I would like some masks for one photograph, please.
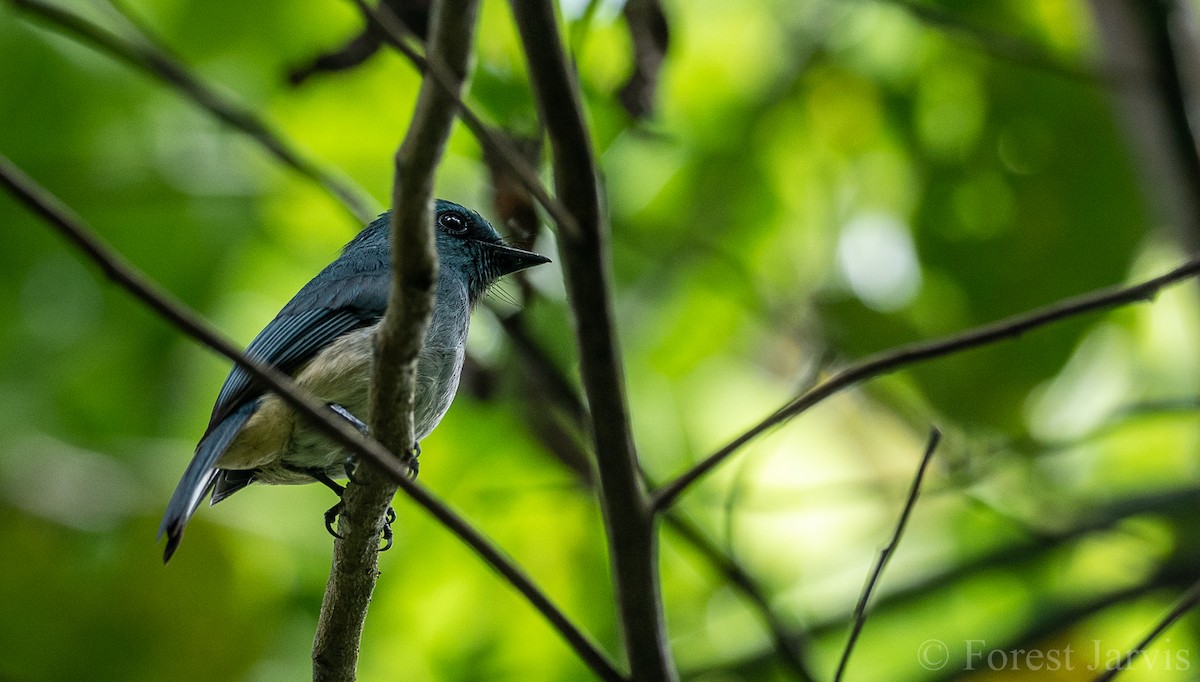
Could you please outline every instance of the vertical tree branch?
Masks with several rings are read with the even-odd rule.
[[[1200,152],[1194,118],[1196,79],[1195,36],[1191,34],[1193,18],[1187,5],[1170,0],[1090,0],[1106,61],[1115,69],[1128,64],[1140,75],[1138,89],[1117,89],[1113,94],[1130,145],[1139,167],[1142,185],[1154,208],[1174,229],[1175,236],[1191,249],[1200,244]]]
[[[622,369],[611,308],[605,225],[593,152],[576,84],[568,65],[553,6],[548,0],[518,0],[511,3],[528,62],[535,96],[551,142],[556,192],[575,221],[577,232],[561,231],[561,250],[579,347],[582,376],[591,416],[591,435],[596,451],[601,506],[605,519],[622,632],[633,679],[646,681],[675,679],[677,675],[669,651],[660,595],[655,521],[639,473],[623,385]]]
[[[466,79],[477,6],[474,0],[433,3],[429,52],[440,56],[451,68],[455,79],[450,92],[428,79],[423,80],[411,125],[397,154],[391,226],[393,280],[386,313],[376,337],[374,373],[371,381],[370,420],[373,435],[392,452],[408,452],[414,444],[413,412],[417,361],[432,314],[437,273],[437,259],[432,224],[433,177],[454,122],[456,96]],[[313,650],[314,680],[353,680],[366,613],[378,574],[377,553],[389,505],[398,485],[375,466],[365,462],[354,482],[349,484],[343,498],[341,537],[336,541],[330,579],[325,594]]]
[[[590,419],[582,399],[562,372],[522,326],[520,315],[499,318],[518,356],[528,384],[523,390],[537,399],[528,406],[530,427],[548,451],[579,477],[583,484],[594,489],[596,485],[595,476],[590,464],[593,458],[584,442]],[[676,509],[668,509],[662,516],[663,525],[688,544],[724,578],[733,590],[740,593],[757,613],[773,642],[780,662],[790,670],[795,678],[807,682],[814,680],[804,649],[808,639],[807,633],[793,629],[773,610],[767,592],[757,584],[753,576],[694,523]],[[554,412],[561,412],[565,423],[559,428]],[[814,364],[813,380],[815,384],[818,364]]]

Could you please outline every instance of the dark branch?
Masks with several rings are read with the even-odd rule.
[[[668,21],[659,0],[628,0],[622,9],[633,45],[634,70],[619,91],[619,98],[627,112],[636,119],[644,118],[653,111],[662,67],[669,44],[670,31]]]
[[[887,545],[882,549],[865,585],[854,611],[851,630],[834,676],[835,682],[840,682],[859,635],[865,623],[869,601],[888,561],[897,547],[912,511],[915,506],[926,471],[942,435],[938,429],[932,428],[925,452],[914,478],[904,506],[892,536]]]
[[[15,6],[43,20],[56,30],[72,35],[77,39],[158,79],[225,123],[253,138],[283,164],[318,184],[348,209],[359,222],[367,222],[379,213],[378,209],[366,194],[347,179],[335,176],[302,156],[252,109],[230,101],[189,71],[184,65],[156,46],[152,37],[144,36],[145,44],[136,44],[117,35],[68,10],[37,0],[8,0]]]
[[[583,437],[590,419],[586,409],[575,388],[542,348],[528,334],[517,316],[501,317],[501,322],[521,361],[520,365],[530,386],[526,393],[540,398],[540,404],[530,403],[527,417],[534,432],[546,449],[590,487],[595,487],[595,474],[590,465],[592,458]],[[663,517],[663,525],[688,544],[722,576],[735,591],[741,593],[756,611],[765,628],[769,632],[779,658],[797,679],[807,682],[815,679],[808,668],[804,651],[807,635],[784,623],[772,608],[767,594],[747,571],[694,523],[676,510],[668,510]]]
[[[535,97],[551,144],[556,192],[578,227],[577,233],[563,231],[560,241],[567,287],[573,313],[583,381],[591,418],[590,431],[596,455],[601,507],[605,520],[623,637],[633,679],[641,681],[674,680],[677,675],[671,658],[662,610],[657,561],[657,538],[654,520],[641,479],[624,391],[621,361],[612,312],[608,267],[607,232],[592,147],[579,96],[579,88],[566,58],[553,4],[547,0],[515,0],[510,3],[525,52]]]
[[[1115,664],[1109,667],[1101,674],[1096,677],[1096,682],[1106,682],[1113,679],[1122,672],[1128,669],[1136,658],[1141,655],[1148,646],[1173,624],[1188,612],[1200,604],[1200,580],[1191,586],[1180,598],[1174,606],[1160,621],[1149,634]]]
[[[28,177],[5,157],[0,154],[0,184],[77,247],[111,279],[176,328],[244,368],[261,384],[274,392],[299,414],[341,446],[381,468],[419,505],[476,552],[537,609],[599,677],[606,680],[621,680],[622,676],[604,653],[566,617],[516,564],[477,530],[424,488],[407,478],[407,470],[396,457],[371,438],[365,438],[342,418],[336,416],[321,403],[297,389],[290,378],[269,366],[249,358],[191,310],[165,293],[98,239],[86,225],[55,197]]]
[[[421,85],[414,115],[394,161],[396,166],[390,229],[392,278],[387,310],[375,336],[373,375],[370,384],[370,432],[390,451],[407,453],[415,443],[414,417],[417,362],[432,317],[438,268],[432,223],[433,179],[454,122],[454,100],[427,79]],[[369,464],[359,468],[342,498],[341,535],[335,543],[332,569],[325,593],[313,649],[314,680],[355,680],[359,647],[368,608],[378,575],[378,550],[388,508],[399,486]],[[461,90],[468,71],[477,4],[469,0],[461,2],[434,2],[432,9],[430,53],[442,55],[455,72],[451,92]]]
[[[1153,299],[1163,287],[1200,275],[1200,258],[1192,258],[1170,272],[1129,287],[1105,289],[1066,299],[1034,311],[1020,314],[961,333],[938,339],[911,344],[879,353],[842,371],[814,388],[801,394],[720,449],[654,493],[653,508],[660,510],[667,508],[690,486],[742,447],[767,431],[787,421],[842,390],[866,380],[923,362],[1019,336],[1025,333],[1050,324],[1089,313]]]

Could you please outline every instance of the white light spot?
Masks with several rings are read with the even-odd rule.
[[[854,218],[843,227],[837,247],[837,259],[839,268],[853,292],[868,307],[883,312],[895,311],[909,304],[920,290],[921,274],[914,247],[907,226],[889,214],[864,214]]]

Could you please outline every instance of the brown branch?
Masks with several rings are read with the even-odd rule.
[[[1137,645],[1123,656],[1121,660],[1110,666],[1102,673],[1095,678],[1096,682],[1106,682],[1113,679],[1122,672],[1128,669],[1136,658],[1141,655],[1148,646],[1172,625],[1200,603],[1200,580],[1191,586],[1180,598],[1170,611],[1163,617],[1147,636],[1140,641]]]
[[[252,138],[283,164],[316,183],[337,200],[360,222],[368,222],[380,213],[378,207],[364,191],[345,178],[335,175],[307,159],[252,109],[233,101],[219,93],[159,46],[153,36],[143,33],[141,44],[130,41],[67,9],[37,0],[8,0],[12,5],[44,21],[53,29],[72,36],[77,40],[156,78],[220,120]],[[130,20],[131,27],[140,32],[145,30]]]
[[[407,39],[415,37],[404,23],[385,5],[372,7],[363,0],[353,0],[368,22],[381,32],[385,40],[410,61],[421,72],[432,76],[434,81],[454,99],[460,118],[480,143],[486,154],[503,162],[522,185],[548,213],[563,234],[577,234],[578,230],[575,219],[558,200],[551,196],[539,178],[537,172],[510,141],[495,133],[462,99],[457,90],[452,87],[453,75],[446,64],[435,55],[422,55]]]
[[[1062,300],[1034,311],[1016,315],[957,334],[937,339],[910,344],[881,352],[843,370],[824,382],[798,396],[672,481],[658,489],[653,496],[653,509],[661,510],[671,506],[686,489],[749,442],[771,429],[789,420],[835,394],[860,382],[923,362],[1008,339],[1016,338],[1025,333],[1050,324],[1089,313],[1153,299],[1163,287],[1200,275],[1200,258],[1193,258],[1169,272],[1138,284],[1122,288],[1109,288]]]
[[[934,427],[931,432],[925,452],[915,475],[908,495],[894,531],[887,545],[882,549],[865,585],[854,611],[852,627],[834,676],[834,681],[839,682],[842,678],[855,644],[866,620],[868,603],[886,565],[899,542],[918,497],[923,479],[941,438],[941,432]]]
[[[599,678],[614,681],[624,679],[606,654],[567,618],[514,562],[474,527],[423,487],[407,479],[407,470],[394,455],[373,439],[364,436],[309,395],[296,388],[291,378],[270,366],[249,358],[182,303],[162,291],[143,274],[98,239],[90,228],[59,200],[27,176],[4,156],[0,154],[0,184],[77,247],[111,279],[176,328],[244,368],[262,385],[275,393],[300,415],[353,454],[385,470],[414,501],[469,546],[537,609]]]
[[[524,49],[535,96],[551,145],[556,192],[574,219],[579,231],[561,234],[560,251],[575,324],[583,381],[591,418],[591,435],[596,455],[601,507],[605,520],[620,620],[632,677],[640,681],[673,680],[678,676],[671,658],[661,603],[655,522],[640,476],[623,384],[621,362],[613,318],[608,267],[607,233],[593,151],[579,96],[579,87],[568,65],[553,4],[548,0],[515,0],[510,3]]]
[[[387,310],[375,336],[373,376],[370,385],[370,422],[372,434],[390,451],[408,453],[415,443],[414,416],[417,361],[432,317],[438,266],[432,223],[433,178],[454,122],[453,103],[427,79],[422,84],[411,123],[397,154],[390,229],[392,278]],[[378,550],[390,503],[399,486],[382,472],[368,465],[361,467],[343,495],[339,538],[334,544],[332,568],[323,601],[312,653],[314,681],[354,681],[359,649],[369,603],[378,577]],[[455,69],[454,90],[461,90],[467,75],[477,4],[470,0],[463,2],[433,2],[430,50],[445,56]],[[411,456],[404,463],[411,468]]]
[[[670,40],[669,23],[659,0],[628,0],[622,10],[631,38],[634,69],[619,91],[618,97],[627,112],[635,119],[646,118],[654,109],[662,66],[666,56]]]

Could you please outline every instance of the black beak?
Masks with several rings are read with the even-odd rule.
[[[539,265],[551,262],[549,258],[536,253],[508,246],[503,244],[488,243],[488,258],[498,277],[513,273]]]

